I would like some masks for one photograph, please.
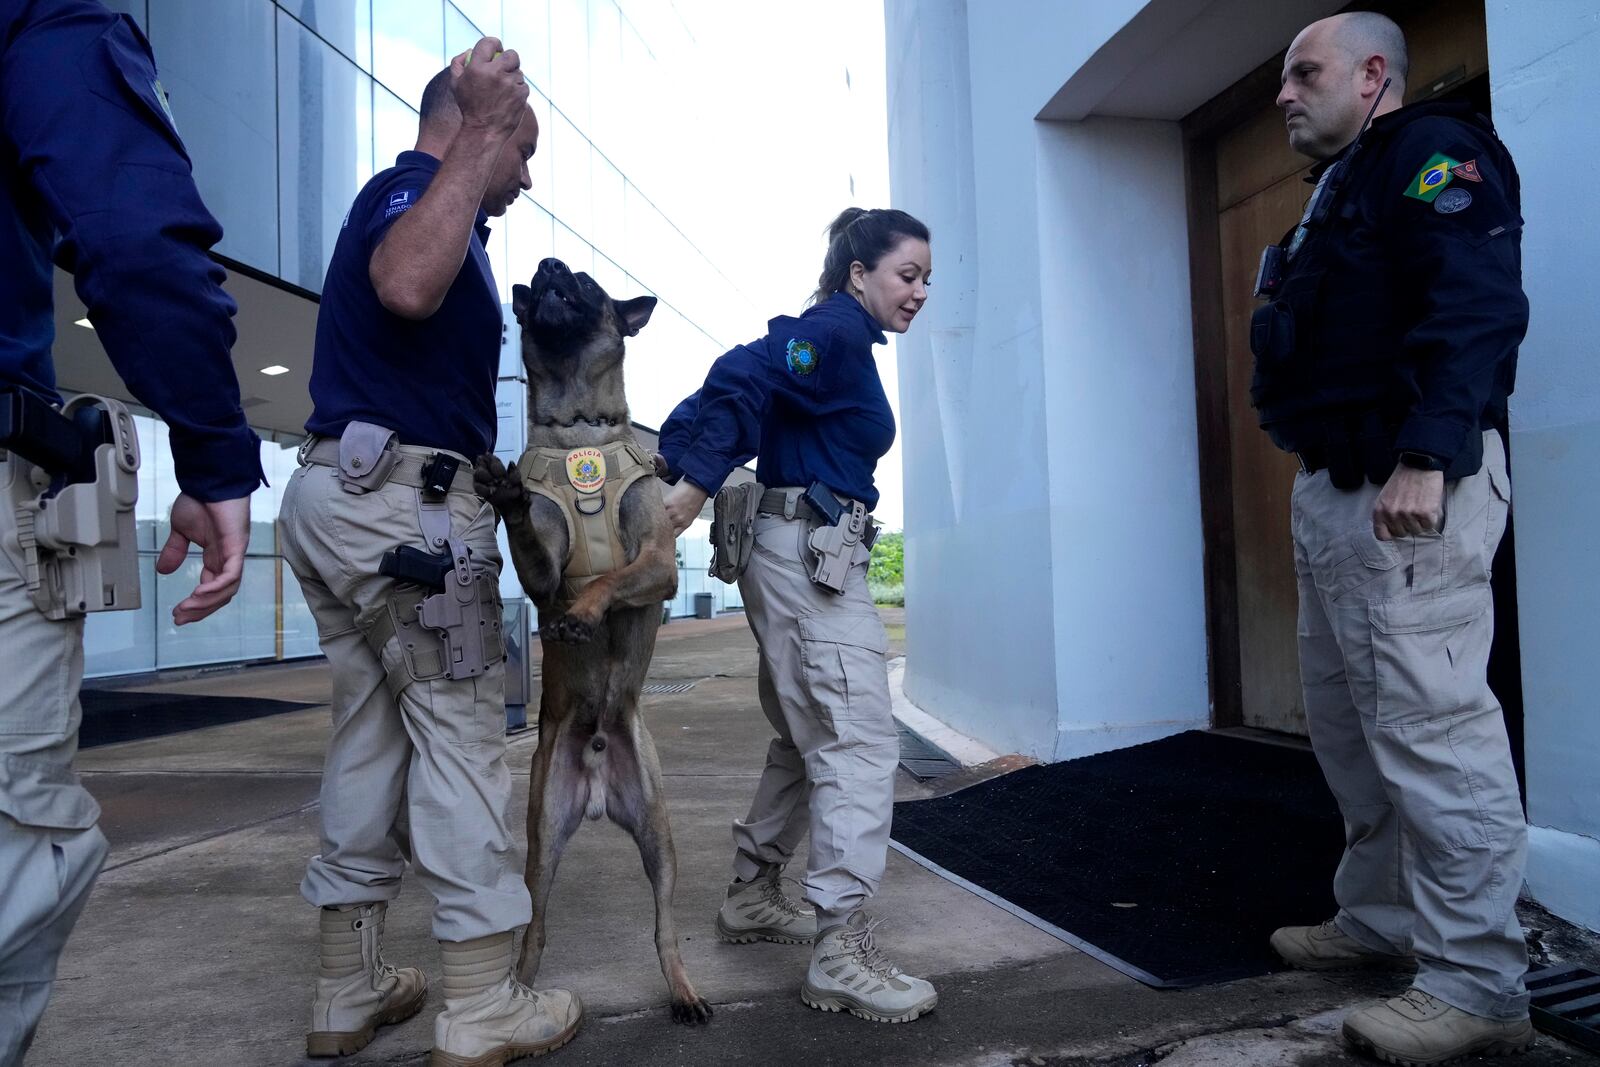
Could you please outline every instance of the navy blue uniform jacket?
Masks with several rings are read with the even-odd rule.
[[[245,421],[231,358],[234,302],[220,286],[225,272],[206,254],[223,232],[203,204],[193,181],[189,158],[168,112],[148,44],[134,22],[88,0],[0,0],[0,266],[0,383],[21,387],[53,403],[60,402],[51,354],[54,337],[52,258],[70,272],[102,344],[132,394],[167,421],[178,484],[199,501],[245,497],[263,481],[258,440]]]
[[[1529,323],[1529,306],[1521,284],[1520,184],[1514,163],[1488,123],[1463,104],[1434,102],[1409,105],[1375,119],[1353,156],[1347,181],[1322,229],[1311,227],[1300,251],[1291,261],[1274,301],[1258,312],[1252,339],[1257,365],[1251,393],[1261,422],[1279,446],[1293,452],[1321,446],[1330,434],[1362,435],[1362,416],[1381,428],[1390,458],[1407,451],[1431,456],[1450,479],[1471,475],[1481,467],[1482,430],[1505,424],[1519,346]],[[1326,162],[1312,169],[1312,180],[1328,169]]]
[[[660,430],[660,448],[672,471],[713,494],[736,466],[758,456],[757,479],[766,486],[808,486],[817,480],[837,493],[875,507],[879,495],[873,480],[876,463],[893,445],[896,425],[874,362],[872,345],[887,341],[876,320],[852,296],[838,293],[796,317],[773,318],[767,336],[727,352],[714,363],[701,389],[678,405]]]

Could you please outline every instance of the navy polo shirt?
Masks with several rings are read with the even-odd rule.
[[[258,440],[244,419],[232,359],[234,302],[221,287],[225,272],[207,254],[223,232],[197,194],[187,152],[170,115],[148,43],[134,22],[90,0],[0,0],[0,266],[0,385],[18,386],[52,403],[60,402],[51,354],[54,338],[52,261],[69,270],[101,343],[131,393],[168,423],[177,484],[190,495],[205,502],[245,497],[263,482]]]
[[[327,272],[318,320],[310,390],[314,410],[306,425],[307,432],[338,438],[351,420],[372,423],[395,431],[403,443],[451,450],[471,458],[492,450],[497,428],[495,398],[503,315],[485,246],[489,230],[480,211],[465,261],[436,313],[418,322],[391,313],[381,303],[370,278],[370,258],[393,224],[420,200],[440,167],[440,161],[424,152],[408,151],[398,155],[395,166],[375,176],[360,192],[344,222]]]
[[[817,481],[841,495],[875,507],[879,496],[873,477],[877,461],[892,447],[897,428],[873,356],[873,345],[887,342],[879,324],[859,302],[845,294],[836,294],[795,318],[784,316],[771,320],[767,336],[726,353],[714,363],[701,389],[680,404],[661,427],[659,444],[671,470],[713,494],[735,467],[757,456],[757,480],[768,486],[807,486]]]

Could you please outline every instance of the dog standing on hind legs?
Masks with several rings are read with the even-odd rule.
[[[529,285],[513,287],[513,301],[529,383],[529,447],[513,469],[489,454],[479,458],[474,483],[505,522],[511,558],[521,584],[538,609],[544,653],[538,742],[530,785],[526,879],[534,906],[517,971],[524,982],[536,975],[544,948],[546,907],[561,854],[582,819],[608,816],[635,839],[654,892],[656,944],[676,1023],[704,1023],[713,1011],[690,983],[679,952],[671,906],[677,867],[657,754],[638,705],[660,622],[660,605],[676,593],[675,537],[668,523],[653,465],[633,440],[624,390],[624,341],[645,326],[656,303],[654,296],[615,302],[585,273],[574,274],[558,259],[545,259]]]

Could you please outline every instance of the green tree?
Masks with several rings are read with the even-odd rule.
[[[903,532],[881,534],[874,544],[869,565],[868,578],[869,582],[882,583],[888,585],[902,585],[904,580],[904,545]]]

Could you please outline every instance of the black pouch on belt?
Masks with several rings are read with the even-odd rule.
[[[1330,424],[1327,435],[1327,458],[1330,480],[1334,487],[1343,491],[1352,491],[1361,487],[1366,482],[1365,473],[1360,462],[1348,427],[1340,423]]]

